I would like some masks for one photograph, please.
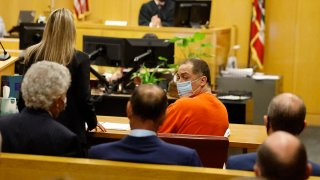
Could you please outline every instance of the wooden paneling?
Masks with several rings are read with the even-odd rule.
[[[320,62],[318,58],[320,57],[319,45],[320,35],[320,14],[319,10],[320,5],[320,1],[306,0],[285,0],[281,1],[271,0],[266,2],[266,30],[265,73],[278,74],[283,76],[283,90],[295,93],[303,98],[307,107],[307,118],[308,124],[320,125],[320,84],[318,67],[320,67]]]
[[[4,20],[7,30],[9,30],[14,26],[18,23],[17,22],[20,10],[35,10],[36,12],[36,18],[38,18],[40,14],[41,15],[48,16],[50,12],[50,10],[51,0],[26,0],[28,1],[22,0],[0,0],[0,5],[1,3],[0,10],[0,16],[2,16]],[[54,8],[58,8],[63,7],[73,10],[73,4],[72,6],[73,1],[69,0],[68,1],[62,0],[54,0],[55,4]]]
[[[86,180],[90,179],[91,180],[137,180],[141,179],[163,180],[161,179],[172,180],[182,179],[187,180],[193,180],[197,179],[206,180],[216,179],[217,180],[224,180],[233,179],[237,177],[253,177],[255,173],[246,171],[228,170],[211,168],[193,167],[183,166],[150,164],[138,163],[120,162],[105,160],[84,159],[78,158],[72,158],[48,156],[17,154],[3,153],[1,154],[0,173],[0,179],[50,180],[59,179]]]
[[[225,27],[227,26],[235,28],[232,37],[232,44],[238,44],[242,47],[237,51],[236,55],[238,59],[238,67],[247,67],[248,58],[249,46],[248,48],[249,42],[250,27],[251,17],[251,0],[212,0],[212,6],[211,10],[213,14],[211,16],[211,27]]]

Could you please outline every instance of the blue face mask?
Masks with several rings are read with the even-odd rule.
[[[177,84],[177,87],[178,93],[180,97],[187,96],[191,96],[193,94],[192,85],[191,81],[188,81],[184,82],[179,82],[175,83]]]
[[[179,82],[175,83],[177,84],[177,88],[179,96],[182,97],[191,97],[189,96],[193,95],[194,92],[192,88],[192,82],[199,80],[200,78],[197,79],[193,81]]]

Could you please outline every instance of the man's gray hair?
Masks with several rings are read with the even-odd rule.
[[[41,61],[34,64],[29,68],[24,77],[21,88],[22,96],[25,102],[26,107],[30,108],[39,109],[43,109],[48,111],[51,105],[53,104],[54,100],[64,95],[67,91],[70,85],[71,79],[69,70],[64,66],[60,64],[53,62],[45,61]]]

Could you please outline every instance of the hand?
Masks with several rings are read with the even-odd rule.
[[[94,130],[96,132],[107,132],[107,130],[103,127],[104,126],[99,123],[97,123],[97,125]]]
[[[159,15],[154,15],[153,17],[152,15],[151,21],[152,27],[160,27],[161,25],[161,19],[157,16]]]

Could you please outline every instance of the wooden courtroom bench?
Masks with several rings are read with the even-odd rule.
[[[229,139],[229,148],[240,148],[246,151],[248,150],[252,151],[257,149],[263,142],[267,137],[266,129],[265,126],[260,125],[238,124],[229,124],[229,128],[231,132]],[[110,129],[109,130],[107,126],[107,132],[103,133],[104,132],[93,132],[89,133],[89,140],[101,139],[105,139],[106,142],[110,139],[115,139],[119,140],[128,134],[130,132],[127,130],[120,130]],[[128,124],[129,122],[128,117],[105,116],[97,116],[97,120],[101,123],[107,122],[111,123]]]
[[[226,161],[228,156],[228,152],[229,142],[228,138],[219,136],[195,135],[180,134],[166,133],[159,133],[158,136],[163,140],[169,143],[175,144],[191,148],[196,150],[201,160],[204,167],[223,168],[223,166]],[[91,146],[97,144],[110,142],[120,140],[117,138],[113,138],[95,137],[89,136],[88,141]]]
[[[20,154],[2,153],[0,157],[0,179],[21,179],[26,180],[30,179],[35,180],[39,179],[52,180],[86,180],[90,179],[94,180],[117,179],[115,180],[130,179],[150,179],[157,180],[163,179],[170,180],[177,179],[192,180],[199,179],[203,180],[222,179],[231,179],[240,176],[254,176],[253,172],[209,168],[165,165],[161,165],[137,163],[119,162],[104,160],[100,160],[77,158],[72,158],[48,156],[30,155]]]

